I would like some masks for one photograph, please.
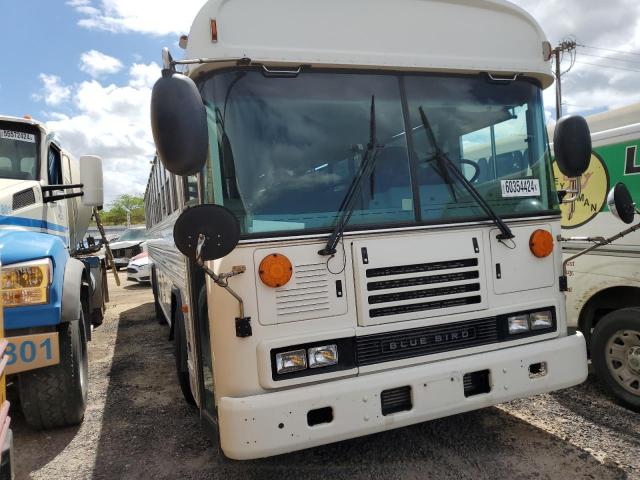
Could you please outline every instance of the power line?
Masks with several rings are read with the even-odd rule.
[[[596,67],[606,68],[613,69],[622,70],[632,72],[640,73],[640,69],[635,69],[625,68],[620,66],[614,65],[610,65],[593,63],[578,61],[576,61],[577,64],[588,65]]]
[[[613,52],[615,53],[631,55],[640,56],[640,52],[626,51],[607,48],[601,47],[590,46],[582,44],[577,44],[577,46],[585,48],[599,50]]]
[[[585,56],[604,59],[612,61],[629,63],[632,64],[640,65],[640,61],[635,61],[616,58],[614,58],[610,56],[598,55],[594,55],[583,52],[580,52],[580,55]]]

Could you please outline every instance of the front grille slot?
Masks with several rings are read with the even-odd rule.
[[[498,327],[498,321],[495,317],[413,329],[398,332],[369,335],[356,338],[356,345],[357,363],[361,366],[439,353],[495,343],[499,342]]]
[[[367,284],[367,290],[371,291],[397,288],[401,288],[424,285],[453,282],[475,279],[479,278],[479,271],[469,271],[467,272],[460,272],[445,274],[421,277],[406,278],[394,280],[371,282]]]
[[[15,210],[23,208],[30,205],[35,204],[35,195],[34,190],[31,188],[16,193],[13,195],[12,204],[12,209]]]
[[[408,313],[448,308],[481,303],[481,296],[472,296],[468,297],[458,298],[413,304],[401,305],[390,307],[371,309],[368,315],[372,318],[384,316],[397,315]]]
[[[408,300],[440,296],[461,294],[463,293],[476,292],[480,290],[480,284],[475,283],[473,284],[469,284],[444,287],[429,289],[417,290],[378,295],[369,296],[368,299],[369,304],[375,304]]]
[[[491,391],[490,378],[490,370],[483,370],[465,374],[463,378],[464,392],[465,397],[469,397],[481,394],[489,393]]]
[[[472,259],[453,260],[419,264],[367,269],[366,274],[367,278],[395,275],[407,274],[445,270],[460,268],[465,268],[478,266],[478,258],[470,258]]]
[[[410,386],[401,387],[382,391],[380,396],[381,400],[381,408],[383,416],[385,416],[404,411],[408,411],[412,409],[411,388]]]

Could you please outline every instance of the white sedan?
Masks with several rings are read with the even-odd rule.
[[[150,283],[152,261],[147,251],[143,251],[143,252],[131,258],[127,266],[127,280],[140,283]]]

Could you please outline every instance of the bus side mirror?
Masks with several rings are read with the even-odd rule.
[[[627,224],[632,224],[636,212],[635,205],[628,189],[624,183],[617,183],[610,191],[607,198],[607,201],[610,212],[617,218]]]
[[[240,234],[240,225],[234,214],[222,205],[205,204],[188,208],[179,216],[174,225],[173,235],[175,243],[179,251],[192,260],[198,262],[218,259],[228,255],[239,244]],[[198,240],[203,235],[203,242],[199,247]]]
[[[104,202],[103,185],[103,176],[102,159],[96,156],[88,155],[80,157],[80,181],[83,185],[83,189],[82,204],[88,207],[102,207]]]
[[[592,152],[592,147],[590,131],[586,120],[580,116],[569,116],[560,118],[556,125],[554,135],[554,152],[556,161],[559,169],[566,177],[571,178],[580,177],[587,169],[589,165]]]
[[[162,76],[153,87],[151,101],[151,123],[153,136],[158,154],[166,169],[175,174],[181,176],[193,175],[199,172],[205,165],[208,151],[208,132],[205,108],[198,90],[195,84],[190,78],[169,69],[162,70]]]

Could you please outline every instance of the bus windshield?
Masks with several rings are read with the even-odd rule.
[[[488,220],[487,214],[465,188],[435,161],[435,147],[424,128],[420,115],[420,107],[426,112],[439,147],[456,165],[497,214],[504,218],[560,213],[553,185],[540,88],[528,80],[494,81],[485,76],[304,71],[296,76],[270,76],[259,70],[233,70],[211,75],[200,83],[200,90],[207,109],[211,149],[204,180],[205,200],[231,208],[240,221],[243,234],[306,233],[333,229],[342,201],[363,159],[370,136],[372,97],[376,107],[375,121],[379,151],[373,173],[364,180],[347,228],[376,228]]]
[[[4,122],[0,122],[0,178],[4,179],[27,180],[38,180],[37,164],[39,134],[36,128],[27,125]]]

